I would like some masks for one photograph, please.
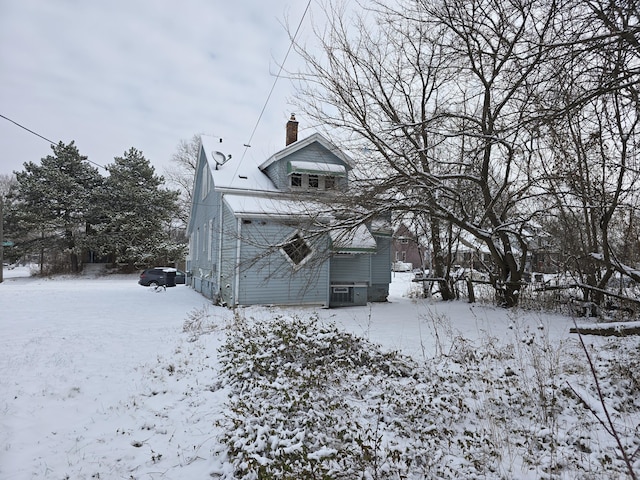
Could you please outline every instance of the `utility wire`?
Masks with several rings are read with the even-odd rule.
[[[295,32],[291,39],[290,44],[269,92],[255,125],[247,142],[241,158],[238,164],[238,168],[244,158],[259,125],[265,111],[268,103],[274,91],[276,85],[280,77],[285,64],[300,30],[305,17],[310,7],[311,0],[309,0],[300,20]]]
[[[10,122],[32,134],[46,141],[52,145],[56,147],[57,143],[32,130],[5,116],[0,113],[0,117]],[[106,170],[108,169],[105,166],[98,164],[88,159],[87,160],[88,162]]]

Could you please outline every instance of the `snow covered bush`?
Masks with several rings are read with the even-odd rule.
[[[227,445],[229,458],[234,467],[234,478],[363,478],[369,479],[438,477],[455,479],[461,471],[473,476],[490,471],[497,453],[490,443],[487,429],[466,427],[463,419],[471,413],[466,401],[465,385],[471,378],[459,375],[458,367],[423,369],[410,359],[394,353],[383,353],[378,346],[328,325],[320,325],[316,319],[279,318],[259,324],[242,321],[238,323],[222,351],[225,374],[233,389],[222,441]]]
[[[542,327],[531,329],[514,324],[512,341],[505,342],[486,336],[480,345],[460,337],[454,339],[452,348],[420,363],[393,352],[384,352],[378,345],[312,318],[278,316],[266,321],[238,318],[220,351],[223,379],[231,392],[226,415],[220,425],[223,462],[230,466],[219,475],[224,478],[255,479],[343,478],[388,479],[521,478],[525,479],[622,478],[626,469],[614,445],[591,412],[575,394],[573,386],[585,395],[593,395],[593,383],[576,341],[552,345]],[[631,421],[639,413],[635,375],[616,375],[617,399],[610,399],[630,453],[640,445],[640,438]],[[599,361],[603,376],[637,365],[639,353],[626,350],[624,355],[614,352]]]
[[[233,389],[229,415],[224,426],[225,433],[223,439],[234,467],[234,478],[352,478],[360,476],[378,464],[381,468],[382,430],[376,432],[375,411],[368,411],[371,396],[380,395],[381,378],[388,378],[397,382],[410,376],[417,366],[410,360],[393,354],[384,354],[365,340],[340,331],[334,326],[321,326],[316,318],[308,319],[278,317],[271,321],[256,324],[240,320],[230,333],[221,353],[226,377]],[[395,451],[393,446],[387,445],[388,451]]]

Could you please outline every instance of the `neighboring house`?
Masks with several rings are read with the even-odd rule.
[[[491,266],[493,262],[489,249],[486,245],[475,238],[470,234],[466,232],[459,232],[452,246],[453,257],[451,262],[454,269],[458,267],[486,272]]]
[[[391,279],[391,232],[386,222],[375,222],[342,229],[315,199],[339,194],[348,188],[348,175],[353,165],[353,161],[319,133],[297,141],[297,123],[293,117],[287,124],[286,147],[258,165],[247,161],[241,163],[218,152],[219,143],[207,136],[202,136],[196,171],[191,212],[188,228],[190,250],[187,266],[192,287],[216,302],[230,307],[255,304],[336,306],[363,305],[370,301],[386,301]]]
[[[558,265],[560,265],[560,256],[556,246],[554,244],[552,236],[539,226],[534,225],[524,232],[528,248],[527,262],[525,270],[529,272],[546,273],[558,273]]]
[[[522,233],[527,245],[528,251],[525,266],[525,272],[532,273],[555,273],[558,257],[551,243],[551,236],[540,228],[531,227]],[[490,269],[494,262],[487,246],[467,233],[461,231],[453,247],[454,256],[452,264],[485,272]],[[522,261],[522,253],[520,249],[514,247],[513,252],[518,261]]]
[[[421,244],[416,234],[402,222],[395,231],[393,236],[392,257],[392,262],[406,263],[411,264],[412,268],[428,268],[428,250],[425,246]]]

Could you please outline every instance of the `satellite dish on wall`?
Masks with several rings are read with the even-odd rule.
[[[212,154],[214,161],[215,159],[216,165],[216,170],[221,166],[223,165],[233,157],[229,154],[228,156],[223,153],[219,151],[213,151]]]

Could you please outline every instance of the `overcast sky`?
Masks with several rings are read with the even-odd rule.
[[[120,0],[98,1],[68,0],[0,0],[0,113],[49,139],[67,143],[74,140],[81,153],[97,164],[106,165],[132,147],[140,149],[162,175],[180,140],[202,133],[224,138],[220,151],[241,157],[253,130],[289,45],[289,39],[282,24],[288,21],[295,29],[307,5],[307,0]],[[285,146],[285,124],[294,108],[286,102],[294,93],[289,80],[280,79],[248,149],[247,158],[257,156],[263,159]],[[0,117],[0,174],[22,169],[25,161],[37,161],[51,153],[50,144]],[[319,14],[313,2],[302,27],[302,35],[310,36],[311,17]],[[304,119],[299,118],[301,138],[313,132],[304,130]],[[289,67],[299,61],[292,52],[288,62]]]

